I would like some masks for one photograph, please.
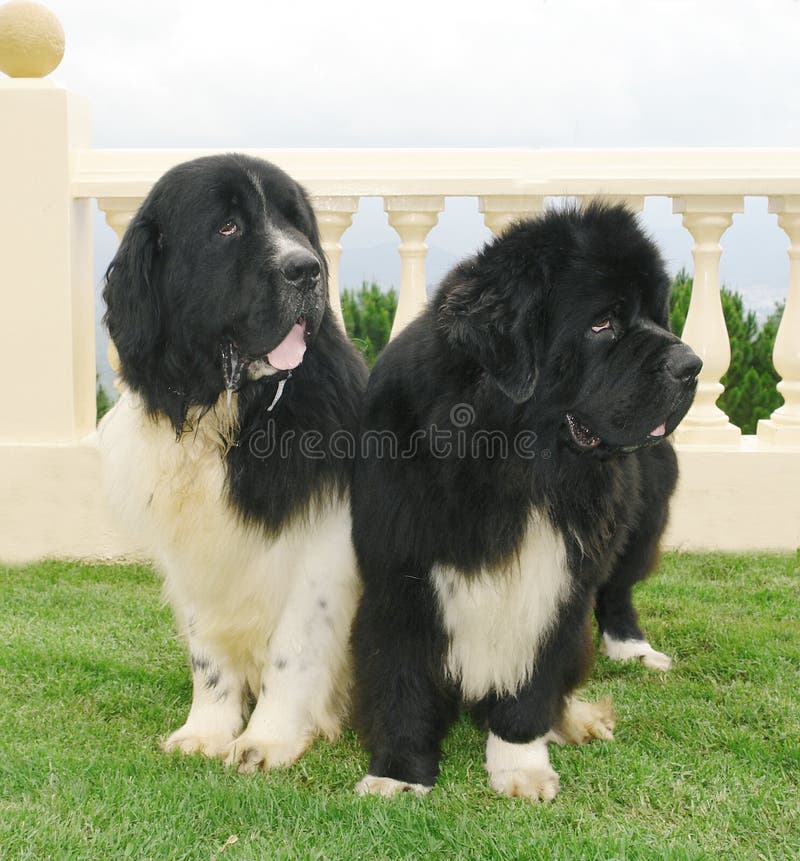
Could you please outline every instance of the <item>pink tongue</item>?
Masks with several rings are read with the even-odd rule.
[[[278,370],[290,370],[299,366],[302,361],[306,348],[305,338],[306,330],[304,323],[296,323],[279,345],[267,354],[267,360],[272,367]]]
[[[650,437],[659,437],[665,435],[666,431],[665,423],[663,423],[650,432]]]

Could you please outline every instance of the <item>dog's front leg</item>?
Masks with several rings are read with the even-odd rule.
[[[210,757],[218,757],[226,754],[232,741],[240,732],[244,722],[243,711],[244,680],[241,674],[234,671],[226,660],[217,654],[206,644],[201,643],[197,637],[191,634],[189,638],[192,672],[193,690],[192,703],[186,723],[165,740],[162,746],[166,752],[178,750],[184,753],[201,753]]]
[[[341,721],[346,710],[349,681],[349,631],[357,599],[357,580],[347,531],[342,531],[341,553],[327,545],[329,569],[320,574],[320,565],[302,565],[267,649],[256,706],[245,730],[230,747],[227,763],[246,773],[289,765],[298,760],[319,733],[333,739],[339,734]]]
[[[569,699],[570,709],[566,711],[569,695],[579,684],[586,671],[588,660],[588,597],[579,593],[568,607],[563,608],[561,622],[548,639],[531,674],[514,695],[491,694],[484,703],[488,715],[489,735],[486,748],[486,766],[491,787],[503,795],[547,801],[554,799],[559,790],[559,777],[550,764],[547,746],[549,741],[577,739],[582,733],[591,737],[610,737],[613,724],[604,731],[602,708],[595,714],[591,705],[586,714]],[[562,727],[562,733],[557,737],[554,731]]]

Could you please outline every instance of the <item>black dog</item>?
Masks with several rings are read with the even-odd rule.
[[[594,601],[605,638],[612,641],[643,640],[630,603],[630,589],[652,562],[677,474],[675,456],[666,438],[691,406],[701,361],[668,330],[668,280],[660,255],[625,208],[594,204],[519,223],[449,274],[426,311],[389,345],[377,362],[368,387],[353,489],[353,538],[365,589],[354,627],[358,722],[371,756],[370,769],[357,791],[386,794],[409,788],[427,792],[437,777],[441,741],[464,700],[488,722],[487,766],[492,787],[505,794],[550,799],[558,792],[558,777],[550,767],[546,744],[557,733],[574,740],[611,735],[606,712],[568,697],[584,676],[591,651],[588,623]]]
[[[160,566],[179,629],[189,642],[194,692],[188,720],[165,741],[165,749],[223,757],[247,771],[290,763],[300,756],[318,733],[335,736],[347,707],[350,626],[359,592],[350,536],[349,494],[353,457],[310,457],[303,441],[324,447],[335,434],[356,432],[360,400],[366,383],[367,369],[334,318],[327,301],[327,271],[314,214],[303,188],[275,166],[240,154],[201,158],[170,169],[155,185],[131,223],[106,278],[107,326],[119,353],[126,390],[100,427],[108,493],[114,509]]]

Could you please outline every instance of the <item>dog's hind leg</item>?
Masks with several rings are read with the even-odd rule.
[[[600,650],[611,659],[623,661],[637,659],[650,669],[665,671],[671,669],[672,661],[668,656],[653,649],[640,628],[632,597],[633,586],[647,575],[656,557],[655,541],[648,542],[638,537],[634,537],[623,558],[619,561],[610,581],[598,591],[595,612],[602,638]]]
[[[548,735],[547,740],[557,744],[586,744],[596,739],[610,741],[614,738],[613,734],[616,718],[611,697],[606,697],[598,702],[588,702],[572,697],[568,697],[562,715]]]
[[[677,478],[677,461],[670,443],[663,443],[639,453],[642,485],[641,511],[638,526],[631,534],[608,580],[598,591],[595,608],[595,614],[602,637],[601,651],[613,660],[639,659],[648,668],[660,671],[670,670],[672,662],[668,656],[653,649],[642,631],[633,605],[632,592],[635,585],[647,577],[657,563],[658,546],[667,521],[669,500]]]

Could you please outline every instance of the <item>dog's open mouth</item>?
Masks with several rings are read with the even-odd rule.
[[[569,432],[572,439],[579,448],[586,450],[597,448],[602,443],[602,439],[596,434],[585,424],[577,418],[574,414],[568,413],[566,416],[566,421]],[[662,423],[649,432],[645,444],[656,442],[665,437],[666,433],[666,421]],[[632,446],[631,449],[635,448],[640,446]]]
[[[266,354],[260,355],[243,355],[238,345],[232,341],[224,342],[221,347],[221,362],[224,382],[229,401],[232,393],[241,388],[243,377],[255,379],[283,371],[292,371],[302,363],[306,348],[307,324],[305,318],[300,316],[280,343]]]
[[[593,449],[600,445],[601,441],[600,437],[596,435],[584,424],[577,419],[574,414],[568,413],[566,417],[567,426],[570,434],[574,442],[582,449]]]

